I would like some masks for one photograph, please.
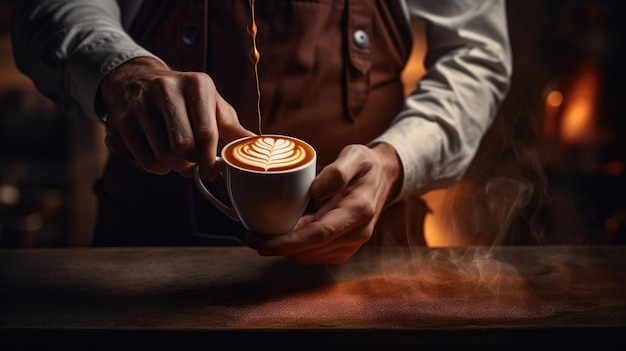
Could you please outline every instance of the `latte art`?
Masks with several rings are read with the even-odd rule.
[[[295,168],[301,165],[308,163],[312,158],[313,153],[309,146],[299,141],[288,138],[277,136],[261,136],[246,139],[232,145],[226,157],[232,163],[243,168],[266,172],[271,171],[280,171]]]

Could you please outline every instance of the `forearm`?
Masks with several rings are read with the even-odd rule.
[[[24,0],[15,3],[11,24],[11,32],[15,61],[19,69],[33,80],[38,89],[65,109],[71,110],[94,118],[98,116],[95,106],[96,96],[100,82],[113,68],[135,57],[153,55],[136,44],[124,31],[120,22],[121,14],[116,2],[112,0],[86,1],[77,0],[69,1],[65,0],[35,1]]]
[[[462,176],[468,168],[478,148],[483,136],[491,124],[508,90],[511,72],[511,60],[504,3],[500,1],[488,2],[466,2],[455,1],[451,3],[444,2],[408,3],[421,10],[420,14],[427,25],[428,51],[425,64],[427,71],[414,93],[408,97],[404,108],[394,121],[393,125],[374,142],[382,141],[394,146],[402,163],[404,175],[401,192],[423,192],[448,185]]]

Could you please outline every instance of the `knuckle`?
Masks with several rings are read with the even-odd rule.
[[[203,86],[213,81],[211,79],[206,73],[202,72],[185,72],[183,76],[184,79],[188,85],[191,84],[198,86]]]
[[[157,98],[162,99],[167,111],[170,112],[173,110],[173,106],[172,101],[174,100],[176,92],[177,82],[176,78],[171,76],[160,76],[155,78],[148,93]]]
[[[152,89],[156,89],[162,91],[166,91],[170,89],[172,86],[176,85],[176,77],[171,75],[161,75],[153,79]]]
[[[373,163],[372,150],[367,146],[358,144],[352,144],[345,147],[344,151],[348,154],[353,155],[352,159],[358,160],[362,165],[369,164]]]
[[[215,88],[214,82],[209,75],[203,72],[184,72],[182,78],[184,82],[184,86],[187,91],[210,91]]]
[[[183,155],[187,154],[195,149],[195,143],[193,138],[189,138],[184,136],[176,130],[171,130],[170,139],[170,148],[174,153],[179,155]]]
[[[372,201],[360,201],[360,203],[356,208],[356,212],[360,219],[361,218],[364,222],[368,222],[370,221],[375,217],[376,213],[376,209],[374,206]]]
[[[362,157],[367,156],[368,153],[370,149],[366,146],[361,144],[350,144],[345,147],[345,151],[351,153],[353,153],[357,155]]]
[[[349,177],[347,171],[343,166],[342,164],[336,164],[334,163],[327,166],[327,170],[326,171],[329,177],[335,182],[344,185],[348,183],[349,181]]]
[[[195,133],[196,141],[200,144],[205,144],[211,141],[211,140],[215,140],[217,139],[219,135],[217,130],[209,125],[204,125],[206,126],[197,127],[196,131],[195,129]]]
[[[314,235],[312,235],[312,242],[316,244],[322,244],[327,242],[337,230],[335,228],[327,224],[320,222],[316,222],[316,227],[314,231]]]

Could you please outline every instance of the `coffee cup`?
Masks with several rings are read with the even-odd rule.
[[[217,159],[217,166],[220,174],[223,178],[232,207],[225,204],[206,188],[199,174],[199,167],[195,167],[193,175],[194,181],[200,193],[217,208],[234,220],[240,221],[250,231],[268,234],[280,234],[290,231],[305,211],[310,199],[309,189],[315,176],[317,155],[315,149],[309,144],[300,139],[286,135],[266,134],[234,140],[223,147]]]

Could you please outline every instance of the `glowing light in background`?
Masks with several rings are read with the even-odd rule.
[[[551,90],[547,95],[545,101],[546,107],[545,105],[544,128],[544,133],[547,138],[551,139],[556,138],[557,134],[558,126],[558,114],[561,106],[563,102],[563,95],[560,91],[556,90]]]
[[[0,184],[0,205],[14,205],[18,203],[20,199],[20,193],[19,189],[15,186],[10,184]]]
[[[596,110],[596,104],[598,99],[599,79],[599,73],[595,65],[585,64],[575,78],[567,95],[561,121],[560,138],[563,142],[570,143],[582,143],[590,141],[593,136],[594,121]]]
[[[552,107],[560,107],[563,101],[563,96],[561,92],[556,90],[552,90],[548,95],[546,99],[547,104]]]
[[[426,242],[429,247],[438,247],[457,246],[460,244],[452,241],[454,236],[445,234],[450,232],[443,215],[440,214],[444,212],[447,205],[447,195],[450,190],[445,189],[443,190],[434,190],[424,195],[424,199],[428,205],[432,212],[426,216],[424,224],[424,233]]]

